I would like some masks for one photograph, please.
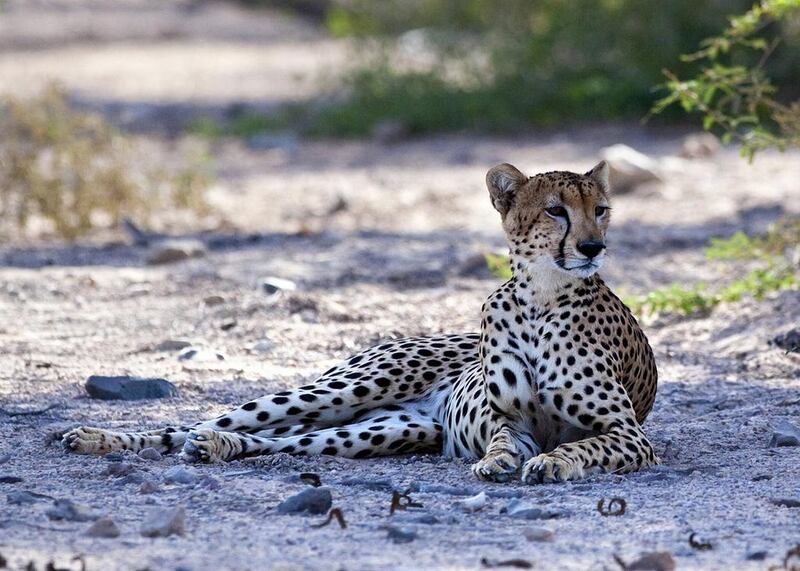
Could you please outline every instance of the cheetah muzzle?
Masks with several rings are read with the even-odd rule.
[[[332,455],[359,458],[416,452],[438,452],[447,456],[476,459],[472,472],[480,479],[501,482],[517,477],[530,484],[576,480],[596,472],[630,472],[659,462],[641,427],[655,400],[657,375],[653,352],[635,318],[596,273],[603,263],[610,214],[608,168],[603,161],[586,174],[553,171],[528,178],[508,163],[492,168],[485,177],[492,204],[499,213],[509,246],[512,277],[490,295],[482,307],[480,332],[474,333],[406,338],[371,347],[327,371],[311,384],[258,398],[212,420],[145,432],[125,433],[81,426],[63,436],[65,449],[90,455],[154,447],[164,452],[178,452],[188,462],[215,462],[279,452],[302,455]]]

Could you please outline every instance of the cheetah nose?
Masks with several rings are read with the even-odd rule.
[[[584,241],[577,244],[577,250],[588,258],[591,259],[597,256],[606,246],[602,241],[592,240],[587,240],[589,241]]]

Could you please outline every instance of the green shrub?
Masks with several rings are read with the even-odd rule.
[[[6,98],[0,102],[0,223],[7,234],[26,230],[32,221],[42,221],[55,233],[67,239],[74,239],[98,225],[116,224],[125,216],[144,222],[158,209],[186,209],[200,212],[205,209],[204,193],[209,181],[208,169],[200,163],[190,164],[175,173],[149,167],[133,145],[99,116],[71,110],[59,89],[51,87],[41,97],[29,99]]]

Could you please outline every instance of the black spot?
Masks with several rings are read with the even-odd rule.
[[[256,419],[260,422],[264,422],[268,420],[270,416],[268,412],[266,411],[262,411],[257,414]]]
[[[353,392],[354,396],[359,397],[364,397],[368,395],[370,391],[369,390],[366,386],[361,385],[354,388]]]
[[[247,411],[251,411],[255,410],[258,406],[256,402],[249,402],[241,406],[242,409]]]
[[[281,396],[276,396],[278,397],[273,397],[272,402],[277,405],[285,404],[289,402],[289,399],[285,397]]]
[[[502,372],[505,379],[508,385],[514,387],[517,383],[517,379],[515,375],[510,369],[504,368]]]
[[[381,434],[376,434],[378,435],[373,436],[370,441],[372,445],[378,445],[382,444],[385,440],[385,436]]]
[[[223,417],[217,421],[217,425],[224,428],[230,426],[232,423],[232,419],[227,417]]]
[[[312,402],[318,399],[317,398],[316,396],[312,394],[300,394],[299,399],[305,402]]]

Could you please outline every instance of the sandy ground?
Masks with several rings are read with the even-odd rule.
[[[648,551],[670,551],[680,569],[767,569],[800,541],[800,508],[777,505],[782,498],[800,501],[800,447],[769,448],[774,423],[800,418],[800,357],[769,345],[769,340],[800,322],[800,293],[793,291],[719,308],[706,318],[657,320],[646,327],[658,359],[661,380],[655,408],[645,427],[665,466],[630,476],[596,476],[584,482],[534,487],[477,483],[464,462],[426,455],[361,461],[279,455],[195,469],[195,483],[164,484],[164,473],[179,463],[174,457],[152,462],[126,456],[132,474],[121,478],[107,474],[112,460],[64,454],[54,435],[81,423],[135,430],[207,418],[258,395],[300,385],[351,352],[389,337],[476,329],[480,304],[498,282],[481,267],[480,254],[503,247],[498,217],[490,207],[482,181],[487,167],[507,160],[528,171],[590,168],[602,146],[623,141],[662,161],[666,181],[615,198],[607,278],[619,292],[641,292],[672,283],[713,282],[743,270],[734,264],[708,263],[701,252],[708,239],[741,229],[757,232],[784,213],[800,213],[800,153],[764,154],[749,166],[729,148],[709,160],[676,159],[682,134],[647,131],[635,126],[605,126],[503,139],[452,136],[393,144],[305,142],[288,137],[272,148],[256,149],[239,142],[221,142],[212,149],[218,180],[211,199],[237,232],[196,235],[209,249],[205,258],[159,267],[145,265],[146,250],[118,242],[3,244],[0,253],[0,476],[19,476],[21,482],[0,484],[1,496],[23,490],[78,502],[114,519],[123,533],[113,540],[86,537],[87,523],[48,520],[49,498],[20,506],[0,497],[0,553],[13,569],[53,559],[67,569],[72,556],[83,554],[89,570],[332,569],[477,569],[482,561],[527,560],[537,569],[618,569],[614,555],[629,563]],[[62,45],[91,60],[100,46],[108,59],[132,49],[143,58],[193,52],[196,43],[224,41],[242,62],[259,50],[289,50],[312,74],[314,62],[301,43],[328,40],[292,21],[258,28],[250,15],[211,4],[175,4],[163,10],[151,2],[128,2],[145,11],[152,26],[121,26],[116,34],[81,36],[90,22],[118,22],[119,12],[82,20],[58,2],[33,3],[45,23],[62,9],[78,31],[64,35],[57,26],[36,28],[22,3],[7,2],[17,40],[3,44],[0,61],[2,91],[24,94],[28,84],[16,81],[34,68],[37,82],[66,71],[52,60]],[[114,102],[123,110],[145,99],[160,109],[191,99],[191,85],[171,72],[141,67],[148,81],[125,83],[95,59],[84,67],[73,96]],[[163,401],[106,402],[89,399],[82,386],[89,374],[129,374],[165,377],[177,385],[180,397]],[[349,526],[312,528],[322,517],[278,515],[276,504],[306,487],[297,475],[314,471],[330,489]],[[153,540],[140,535],[141,524],[154,509],[185,506],[186,534]],[[204,98],[216,109],[251,96],[231,96],[236,79],[198,55],[207,78]],[[227,356],[214,364],[179,360],[176,352],[153,349],[168,339],[190,339]],[[519,520],[502,512],[514,498],[559,516],[543,521]],[[237,25],[215,26],[173,14],[187,7],[217,11]],[[266,275],[293,279],[299,290],[270,297],[258,285]],[[390,515],[391,490],[408,490],[421,507]],[[628,501],[624,516],[603,517],[596,502],[614,497]],[[481,510],[467,514],[457,502],[484,490],[490,497]],[[398,544],[388,537],[390,527],[417,534],[411,542]],[[551,542],[527,540],[533,528],[553,531]],[[693,531],[714,547],[701,552],[688,544]],[[138,492],[143,479],[159,484],[153,495]],[[282,62],[259,56],[263,70],[278,69]],[[144,135],[154,147],[171,145],[155,133]],[[292,90],[275,75],[276,92]],[[220,305],[204,303],[212,295],[222,296]],[[152,30],[170,29],[168,42]]]

